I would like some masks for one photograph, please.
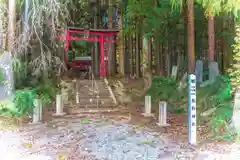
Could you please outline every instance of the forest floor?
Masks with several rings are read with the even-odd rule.
[[[188,131],[187,124],[187,115],[182,115],[168,114],[168,122],[170,126],[165,128],[161,128],[156,125],[157,121],[154,117],[148,118],[142,116],[140,105],[133,104],[126,109],[122,109],[122,111],[105,113],[93,113],[69,114],[62,117],[52,117],[52,111],[44,112],[43,123],[35,124],[28,124],[27,121],[17,125],[13,125],[9,119],[1,119],[0,143],[1,157],[2,160],[92,160],[173,160],[177,159],[184,160],[215,160],[227,159],[236,160],[240,159],[236,154],[240,151],[240,145],[227,143],[223,143],[212,141],[206,141],[207,129],[204,127],[198,127],[198,140],[200,144],[196,147],[189,146],[187,142]],[[135,81],[134,83],[129,83],[128,89],[135,85],[142,86]]]
[[[174,115],[170,115],[169,122],[171,126],[166,129],[161,129],[156,125],[156,121],[152,118],[143,118],[139,113],[131,114],[116,113],[94,114],[85,114],[67,115],[63,117],[55,118],[51,117],[49,112],[44,117],[44,123],[34,124],[22,124],[21,127],[14,127],[0,132],[0,147],[2,160],[92,160],[157,160],[194,159],[199,160],[226,159],[232,156],[236,156],[234,151],[238,150],[240,146],[229,144],[213,143],[213,142],[205,144],[200,147],[194,148],[187,145],[187,127],[184,118]],[[9,127],[9,121],[5,119],[4,124]],[[231,159],[235,160],[240,159],[240,157],[232,157]]]

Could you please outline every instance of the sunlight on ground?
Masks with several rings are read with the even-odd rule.
[[[5,129],[0,131],[0,142],[1,160],[66,160],[70,154],[73,154],[75,159],[81,160],[87,158],[83,158],[78,154],[93,155],[100,157],[109,157],[110,152],[112,154],[110,160],[115,156],[120,157],[124,155],[133,160],[137,159],[142,160],[148,156],[155,160],[159,160],[157,156],[161,156],[161,160],[171,160],[173,157],[172,153],[179,154],[175,157],[192,156],[192,151],[186,148],[180,147],[178,143],[169,141],[163,134],[162,136],[148,131],[144,128],[139,129],[139,127],[126,124],[129,120],[129,116],[107,117],[101,118],[97,116],[81,117],[73,118],[71,114],[71,119],[66,117],[53,120],[47,124],[44,123],[36,125],[28,125],[25,129],[20,132],[14,124],[11,124],[9,120],[1,121],[1,128]],[[223,159],[240,160],[240,153],[239,151],[240,145],[233,144],[224,146],[220,145],[214,150],[214,143],[210,148],[199,152],[197,159],[202,160]],[[75,145],[74,153],[68,149]],[[219,153],[225,147],[227,151]],[[147,147],[147,154],[144,153]],[[55,125],[55,128],[50,126]]]
[[[0,118],[0,132],[3,131],[11,131],[17,129],[17,124],[14,122],[15,121],[9,118]]]

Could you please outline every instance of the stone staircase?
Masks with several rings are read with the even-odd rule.
[[[84,107],[88,108],[93,107],[93,108],[100,107],[98,108],[112,107],[117,105],[116,99],[107,83],[107,80],[102,79],[100,80],[77,80],[75,84],[76,88],[75,97],[76,102],[75,106],[78,107]]]

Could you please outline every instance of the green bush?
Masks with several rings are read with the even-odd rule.
[[[0,83],[4,83],[5,79],[5,76],[4,71],[0,70]]]
[[[197,104],[198,124],[202,125],[206,124],[206,125],[210,124],[212,126],[208,126],[213,130],[215,137],[223,139],[229,139],[232,135],[228,128],[229,120],[231,119],[233,110],[232,102],[232,98],[233,98],[231,93],[232,89],[229,77],[223,76],[217,76],[215,83],[212,84],[205,87],[197,87]],[[182,113],[188,109],[188,91],[187,87],[182,90],[178,90],[178,82],[169,77],[154,77],[152,83],[152,87],[149,89],[148,94],[151,95],[152,99],[157,102],[160,101],[166,101],[168,104],[168,109],[176,113]]]
[[[34,105],[33,105],[35,97],[36,98],[40,98],[43,102],[43,104],[49,104],[53,102],[55,97],[58,90],[57,86],[52,82],[50,81],[46,82],[38,85],[39,86],[34,88],[30,88],[20,89],[15,91],[14,98],[13,102],[8,101],[4,101],[0,102],[0,115],[5,116],[15,116],[19,117],[29,115],[32,113]]]

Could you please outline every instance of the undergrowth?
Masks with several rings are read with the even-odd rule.
[[[14,94],[14,98],[13,101],[9,100],[3,101],[0,102],[0,116],[11,117],[21,117],[29,115],[31,115],[34,107],[33,103],[34,99],[38,98],[42,99],[43,105],[51,104],[54,100],[55,96],[58,91],[58,87],[57,84],[52,81],[47,81],[41,82],[35,87],[30,87],[16,90]]]
[[[233,108],[231,90],[232,90],[229,78],[224,76],[220,76],[216,78],[216,82],[211,85],[204,87],[197,87],[197,119],[199,125],[207,125],[211,130],[214,135],[216,139],[233,140],[233,133],[229,127],[229,123],[232,117]],[[169,77],[154,77],[153,80],[152,86],[149,90],[148,93],[152,98],[155,102],[162,101],[166,101],[168,104],[168,110],[175,113],[180,114],[186,113],[188,106],[188,91],[187,87],[183,88],[184,89],[179,89],[179,83],[175,80]]]

